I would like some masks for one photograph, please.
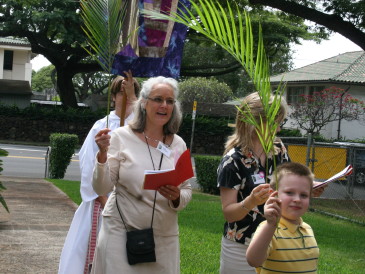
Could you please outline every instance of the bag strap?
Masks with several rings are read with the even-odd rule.
[[[153,207],[153,209],[151,221],[151,229],[153,225],[153,224],[155,208],[156,199],[157,193],[157,189],[155,192]],[[126,230],[128,233],[128,230],[126,226],[125,222],[123,218],[117,201],[117,194],[118,196],[117,192],[115,195],[116,200],[116,204],[119,214],[120,215]],[[161,156],[159,164],[159,168],[158,170],[162,169],[161,168],[163,157],[164,154],[162,153],[161,152]],[[153,163],[151,152],[148,146],[148,142],[147,141],[147,146],[149,151],[152,162]],[[163,141],[164,143],[165,141],[165,135]]]

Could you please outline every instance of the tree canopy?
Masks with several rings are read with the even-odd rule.
[[[195,100],[199,102],[214,103],[222,103],[232,98],[233,94],[229,86],[224,83],[219,82],[215,78],[209,79],[200,77],[194,78],[196,77],[192,77],[180,83],[179,88],[180,92],[179,97],[180,101],[185,102],[192,102]]]
[[[51,89],[55,88],[55,82],[53,78],[52,80],[52,76],[54,73],[54,67],[53,65],[49,65],[42,68],[37,72],[36,73],[33,69],[32,74],[32,90],[34,91],[41,92],[47,89]]]
[[[79,13],[80,6],[79,1],[67,0],[3,0],[0,6],[0,36],[26,37],[31,44],[32,52],[43,55],[55,66],[57,83],[56,88],[64,105],[70,107],[77,107],[76,91],[73,80],[74,76],[79,73],[87,73],[101,71],[101,66],[87,58],[88,54],[82,46],[86,46],[86,37],[81,28],[83,23]],[[262,25],[266,51],[272,65],[271,69],[276,73],[290,69],[291,64],[290,43],[298,43],[300,39],[320,39],[326,36],[324,32],[308,29],[301,18],[281,12],[267,10],[260,6],[251,8],[251,16],[255,34],[257,30],[259,21]],[[222,53],[211,58],[200,51],[190,57],[189,61],[183,61],[181,76],[203,76],[222,75],[230,71],[234,71],[240,77],[241,72],[237,63]],[[189,31],[186,43],[211,48],[213,52],[215,45],[203,38],[193,31]],[[247,0],[238,0],[237,3],[242,11],[247,8]],[[225,0],[221,4],[225,6]],[[222,60],[219,56],[225,56]],[[231,79],[236,77],[230,75]]]
[[[319,25],[318,28],[323,32],[327,31],[322,27],[324,27],[331,31],[339,33],[353,42],[365,50],[365,24],[364,20],[365,12],[365,1],[339,0],[277,0],[249,0],[249,3],[253,5],[262,5],[274,8],[282,11],[288,14],[291,14],[313,22]]]
[[[79,1],[63,0],[54,0],[50,1],[38,0],[26,0],[22,1],[12,0],[3,0],[0,9],[0,36],[4,37],[8,36],[25,37],[29,40],[33,53],[42,54],[54,65],[57,73],[57,90],[64,105],[77,108],[77,102],[72,79],[76,73],[85,72],[100,71],[101,69],[97,63],[90,62],[90,64],[82,61],[88,54],[82,47],[85,43],[85,36],[81,28],[82,22],[78,13],[79,5]]]

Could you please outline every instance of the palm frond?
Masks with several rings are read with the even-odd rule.
[[[81,10],[81,14],[84,24],[82,28],[86,35],[88,46],[84,48],[88,53],[91,56],[97,61],[104,71],[109,74],[108,93],[107,114],[109,114],[110,100],[111,72],[115,56],[119,48],[119,39],[122,29],[123,22],[126,14],[127,4],[128,1],[120,0],[80,0]],[[108,117],[107,119],[107,127],[108,125]]]
[[[84,24],[83,29],[88,39],[88,46],[91,48],[84,47],[87,52],[98,62],[105,72],[110,73],[114,59],[114,57],[117,52],[119,44],[119,38],[122,28],[122,23],[126,13],[126,1],[120,0],[82,0],[80,1],[82,13],[81,14]]]
[[[274,151],[274,142],[278,125],[276,119],[280,109],[282,96],[284,88],[281,84],[274,93],[274,98],[272,101],[272,96],[269,71],[269,62],[265,52],[261,27],[259,25],[258,42],[255,49],[254,39],[250,17],[248,12],[244,11],[242,16],[239,6],[236,4],[231,5],[232,1],[227,1],[227,11],[220,5],[218,1],[210,0],[199,0],[195,2],[190,1],[196,15],[185,7],[177,12],[168,15],[149,10],[143,10],[142,13],[151,18],[156,19],[171,20],[177,23],[180,23],[196,31],[205,36],[224,49],[234,57],[243,67],[249,76],[259,94],[264,110],[264,117],[260,117],[260,121],[256,120],[247,104],[237,108],[242,114],[244,121],[255,126],[256,132],[264,151],[267,156]]]
[[[9,213],[10,213],[9,209],[5,200],[1,194],[0,195],[0,202],[7,211]],[[2,182],[1,181],[0,184],[0,191],[5,190],[7,189],[3,186]]]

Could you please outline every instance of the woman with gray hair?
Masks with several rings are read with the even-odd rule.
[[[96,193],[104,195],[112,191],[103,212],[103,220],[97,243],[96,251],[92,268],[92,273],[180,273],[180,252],[179,245],[177,212],[186,207],[192,196],[191,185],[187,180],[177,187],[172,185],[161,186],[157,191],[143,189],[144,175],[145,170],[156,170],[173,169],[178,158],[187,149],[184,141],[176,133],[179,128],[182,117],[180,106],[177,101],[178,87],[176,80],[160,76],[149,79],[143,83],[139,98],[135,105],[134,118],[129,125],[115,130],[110,137],[108,129],[101,130],[96,136],[95,140],[99,148],[93,178],[93,186]],[[127,231],[143,230],[153,228],[153,237],[155,245],[155,259],[140,263],[133,262],[126,249],[127,237]],[[139,261],[142,256],[137,256]]]

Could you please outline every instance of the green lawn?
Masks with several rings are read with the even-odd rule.
[[[180,240],[181,248],[181,273],[187,274],[194,273],[218,273],[219,267],[220,244],[223,227],[223,219],[219,197],[200,193],[194,191],[193,198],[187,208],[179,213]],[[365,227],[360,225],[310,212],[304,216],[305,221],[309,223],[314,230],[318,244],[320,248],[319,273],[364,273],[365,259]],[[66,193],[74,201],[79,204],[81,201],[79,190],[80,182],[57,180],[49,180]]]

